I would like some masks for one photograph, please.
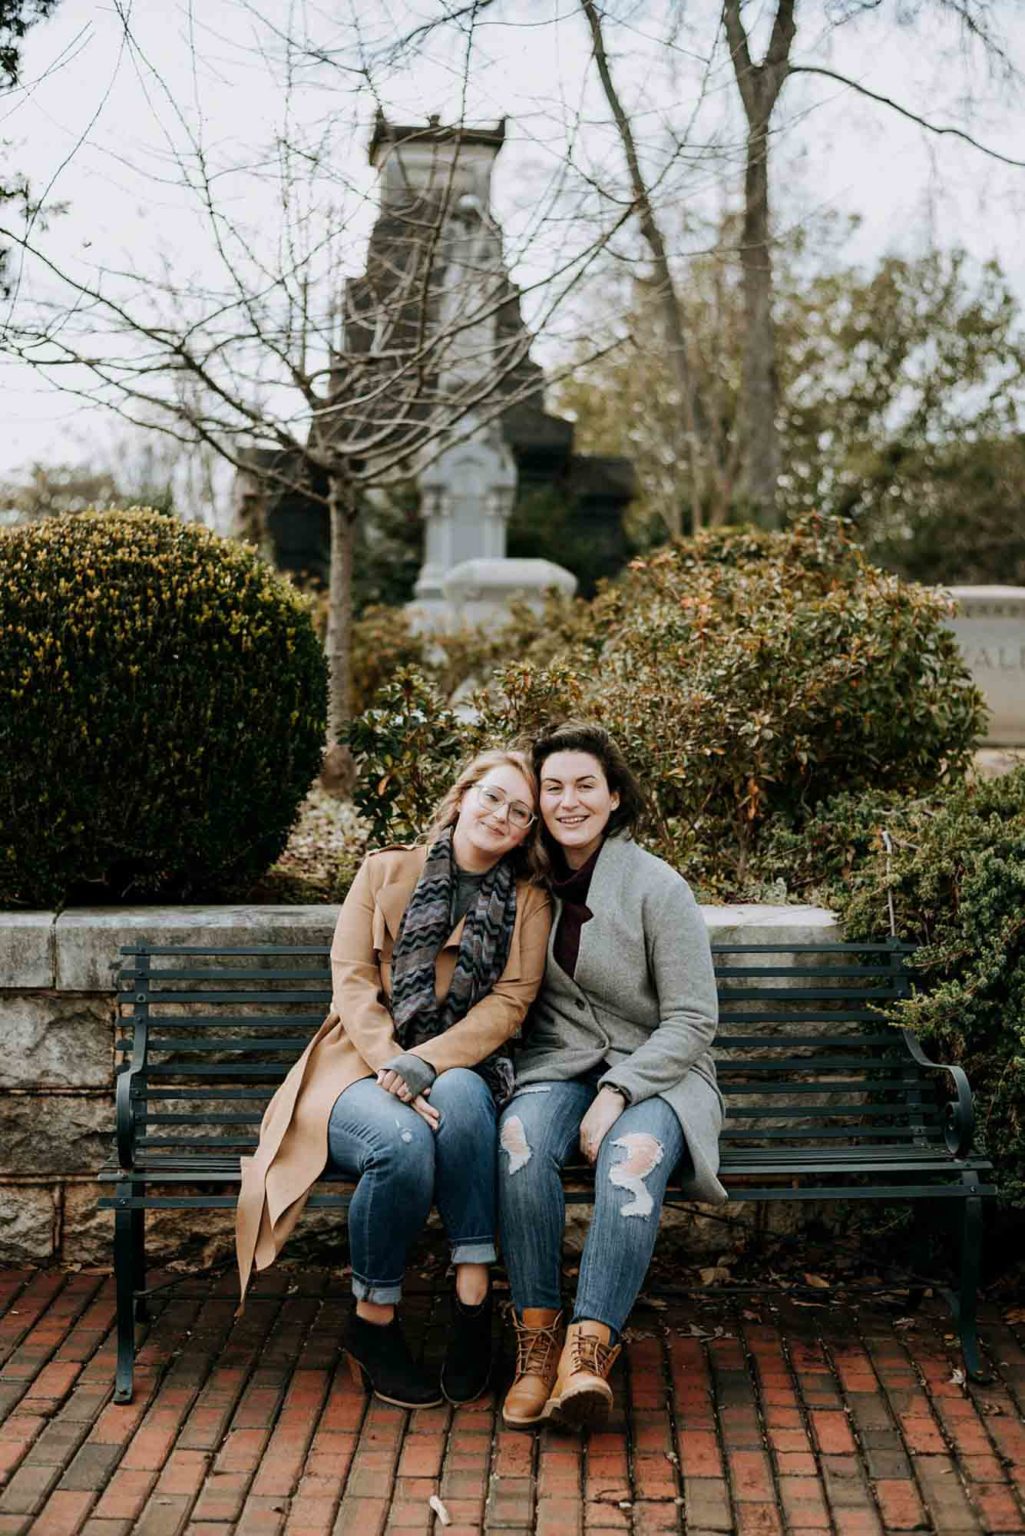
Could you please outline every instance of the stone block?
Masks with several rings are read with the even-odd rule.
[[[547,592],[553,588],[570,597],[576,589],[576,578],[565,568],[545,559],[521,558],[477,558],[463,560],[447,572],[442,582],[443,597],[450,606],[455,625],[474,626],[499,621],[513,601],[526,602],[537,612],[541,611]]]
[[[782,945],[802,943],[825,943],[838,942],[841,936],[835,915],[826,909],[814,906],[734,904],[725,906],[703,905],[701,909],[713,944],[737,943],[744,944],[778,943]]]
[[[54,986],[54,928],[56,913],[43,911],[35,912],[0,911],[0,989],[16,989],[49,988]]]
[[[113,991],[116,973],[122,962],[120,948],[135,943],[243,946],[263,943],[330,944],[339,908],[331,905],[293,906],[256,906],[242,905],[69,909],[56,919],[56,986],[63,991]]]
[[[57,1209],[58,1189],[56,1185],[13,1184],[0,1182],[0,1263],[19,1265],[46,1261],[54,1257],[57,1225]]]
[[[949,622],[973,678],[985,697],[990,714],[985,741],[987,745],[1008,747],[1025,745],[1025,587],[994,586],[958,586],[948,589],[957,607],[956,615]]]
[[[4,1047],[0,1055],[0,1088],[27,1088],[42,1087],[75,1088],[105,1087],[111,1085],[113,1066],[113,999],[102,997],[67,997],[51,991],[31,994],[0,994],[0,1038]]]
[[[5,1094],[0,1099],[0,1174],[49,1176],[94,1174],[111,1150],[114,1125],[113,1092],[91,1097],[72,1095]]]

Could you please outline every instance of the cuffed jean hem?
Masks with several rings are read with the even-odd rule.
[[[587,1321],[601,1323],[609,1329],[610,1335],[610,1343],[614,1344],[620,1339],[622,1326],[618,1327],[605,1316],[599,1315],[600,1309],[595,1307],[581,1306],[579,1299],[573,1310],[571,1322],[575,1324]]]
[[[497,1247],[493,1240],[458,1241],[452,1244],[451,1261],[453,1265],[468,1264],[491,1264],[497,1260]]]
[[[353,1274],[351,1278],[351,1289],[356,1300],[381,1305],[395,1305],[402,1299],[402,1283],[381,1284],[365,1281]]]

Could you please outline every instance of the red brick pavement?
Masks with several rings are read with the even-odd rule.
[[[114,1356],[112,1283],[104,1274],[0,1271],[0,1536],[433,1536],[442,1529],[427,1501],[437,1493],[449,1514],[448,1536],[612,1536],[729,1536],[890,1536],[1025,1532],[1025,1352],[1014,1328],[994,1315],[983,1332],[994,1379],[984,1386],[963,1386],[947,1319],[936,1309],[905,1320],[879,1309],[682,1299],[636,1313],[616,1378],[616,1413],[605,1430],[581,1439],[556,1430],[526,1436],[501,1429],[492,1397],[468,1407],[410,1413],[369,1401],[354,1386],[337,1347],[347,1304],[337,1277],[283,1270],[259,1277],[243,1316],[236,1319],[232,1277],[191,1277],[155,1301],[153,1322],[138,1355],[136,1401],[124,1408],[110,1403]],[[424,1287],[408,1301],[407,1316],[433,1359],[443,1347],[444,1299]]]

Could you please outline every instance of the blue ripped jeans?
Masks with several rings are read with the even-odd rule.
[[[591,1224],[584,1245],[573,1320],[598,1320],[620,1334],[644,1280],[654,1247],[666,1185],[685,1150],[685,1139],[675,1111],[658,1097],[628,1106],[603,1139],[595,1168],[595,1199]],[[561,1257],[565,1211],[560,1169],[573,1155],[579,1156],[579,1126],[597,1091],[596,1074],[583,1078],[521,1087],[502,1115],[499,1134],[499,1205],[502,1248],[515,1308],[561,1308]]]
[[[433,1202],[437,1204],[454,1263],[492,1263],[496,1256],[495,1164],[496,1160],[496,1112],[491,1092],[477,1072],[458,1067],[437,1075],[429,1100],[441,1113],[441,1124],[435,1133],[414,1110],[370,1079],[360,1079],[341,1092],[332,1110],[328,1130],[330,1167],[358,1182],[348,1213],[353,1294],[359,1299],[386,1305],[400,1300],[408,1249],[423,1227]]]

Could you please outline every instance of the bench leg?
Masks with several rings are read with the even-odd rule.
[[[135,1263],[136,1253],[134,1212],[128,1209],[115,1208],[114,1259],[116,1297],[117,1351],[114,1402],[126,1404],[132,1401],[135,1348]],[[118,1189],[118,1195],[127,1199],[131,1193],[128,1185]]]
[[[140,1209],[130,1211],[132,1222],[133,1271],[135,1282],[134,1289],[135,1293],[134,1312],[135,1322],[144,1323],[149,1320],[149,1307],[145,1293],[147,1269],[145,1251],[145,1211]],[[138,1195],[144,1193],[144,1186],[139,1186],[137,1190]]]
[[[983,1205],[980,1195],[972,1194],[962,1200],[959,1218],[960,1271],[958,1289],[953,1308],[958,1325],[966,1374],[973,1380],[982,1381],[989,1379],[982,1366],[977,1333],[977,1295],[980,1277],[983,1227]],[[975,1175],[964,1174],[963,1182],[974,1189],[978,1182]]]

